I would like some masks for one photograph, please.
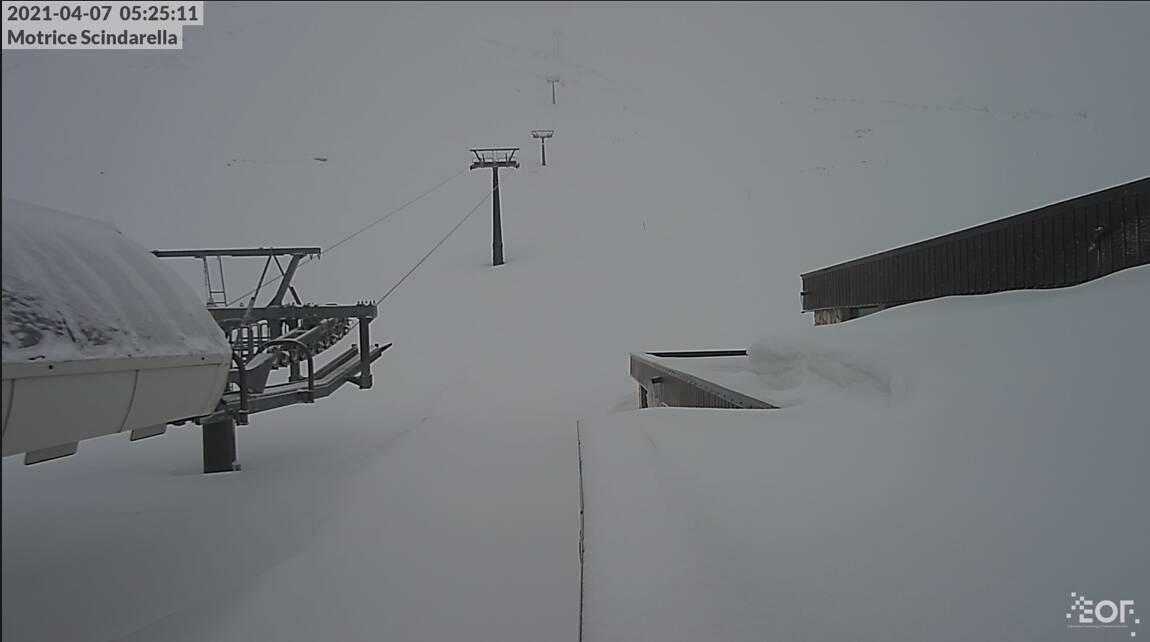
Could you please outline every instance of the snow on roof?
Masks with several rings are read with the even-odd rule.
[[[1070,288],[939,299],[902,306],[849,322],[772,336],[752,346],[740,373],[713,365],[710,371],[784,409],[757,411],[665,408],[619,413],[580,425],[586,505],[586,605],[589,639],[712,640],[892,640],[1077,639],[1069,629],[1071,591],[1130,597],[1150,578],[1145,492],[1150,486],[1146,397],[1150,266],[1141,266]]]
[[[2,247],[3,363],[41,360],[58,361],[133,357],[220,354],[230,350],[225,336],[190,287],[177,274],[112,225],[4,197]]]

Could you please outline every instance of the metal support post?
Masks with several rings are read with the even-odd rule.
[[[557,76],[548,76],[546,79],[547,82],[551,84],[552,96],[552,104],[555,105],[556,103],[556,83],[560,81],[560,78]]]
[[[493,265],[498,266],[504,264],[502,232],[501,225],[500,198],[499,190],[498,167],[492,167],[493,199]]]
[[[371,369],[371,363],[369,359],[370,348],[369,341],[369,324],[372,319],[360,317],[358,325],[359,329],[359,342],[360,370],[359,385],[361,389],[371,388],[373,384]]]
[[[230,472],[237,471],[241,468],[236,462],[237,457],[234,420],[229,417],[221,421],[206,424],[202,426],[203,447],[203,470],[205,474],[209,473]]]

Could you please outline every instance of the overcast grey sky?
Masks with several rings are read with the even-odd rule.
[[[626,212],[744,208],[769,263],[763,286],[773,296],[793,298],[797,273],[1150,174],[1150,5],[1144,3],[802,4],[465,4],[207,3],[204,27],[187,27],[185,50],[173,52],[5,52],[3,59],[3,194],[111,221],[147,245],[170,247],[332,242],[465,166],[469,144],[528,144],[527,129],[575,118],[599,139],[582,141],[621,185],[607,196],[599,170],[584,163],[563,169],[602,207]],[[432,210],[464,210],[485,182],[474,175],[452,183]],[[350,261],[327,264],[351,280],[333,299],[362,289],[363,264]],[[564,112],[548,112],[545,75],[561,74]],[[401,228],[375,236],[366,247],[386,252]]]

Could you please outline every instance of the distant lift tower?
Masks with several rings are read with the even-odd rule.
[[[531,130],[532,137],[540,140],[541,144],[541,157],[543,166],[547,166],[546,157],[546,152],[545,141],[554,136],[554,130],[548,129],[544,130]]]
[[[549,76],[546,78],[546,82],[550,83],[552,92],[552,104],[555,105],[556,103],[556,88],[555,90],[556,83],[560,82],[560,77],[556,76]]]
[[[502,167],[518,168],[519,164],[513,157],[520,148],[473,148],[469,150],[475,155],[475,161],[471,163],[470,169],[485,168],[492,168],[493,228],[493,265],[498,266],[504,263],[501,221],[498,169]]]

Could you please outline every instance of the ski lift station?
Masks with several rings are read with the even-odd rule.
[[[375,314],[375,305],[315,306],[283,304],[302,255],[296,248],[167,251],[166,256],[201,258],[207,269],[209,256],[260,256],[279,265],[279,255],[291,257],[268,306],[255,307],[260,288],[244,308],[207,307],[169,265],[109,224],[5,198],[3,206],[3,456],[25,453],[25,463],[36,463],[76,453],[80,440],[127,431],[133,440],[162,434],[169,424],[197,423],[203,427],[204,472],[235,471],[235,425],[247,423],[248,414],[299,403],[311,403],[350,382],[370,388],[370,365],[389,346],[368,346],[368,327]],[[351,329],[353,317],[359,328],[359,343],[317,369],[314,356],[339,342]],[[290,369],[286,382],[268,385],[269,374],[280,367]]]

